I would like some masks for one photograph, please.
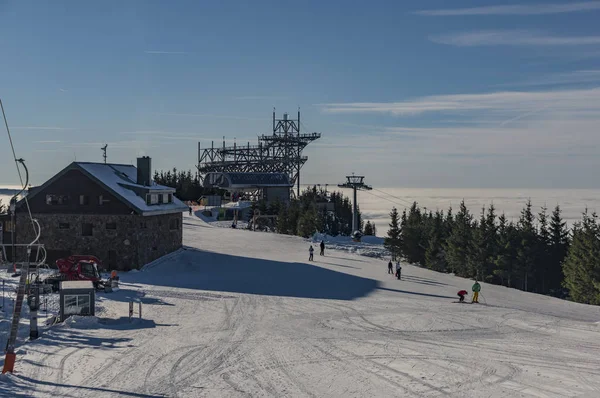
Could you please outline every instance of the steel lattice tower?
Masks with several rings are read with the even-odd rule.
[[[360,227],[358,224],[358,217],[357,190],[371,190],[372,187],[363,183],[365,176],[355,176],[354,174],[351,176],[346,176],[347,182],[343,184],[338,184],[338,187],[345,188],[349,188],[353,189],[353,203],[352,234]]]
[[[252,145],[248,142],[245,146],[239,146],[235,143],[231,146],[226,146],[224,139],[222,147],[215,147],[213,141],[210,148],[202,149],[198,142],[198,164],[197,168],[200,175],[212,172],[263,172],[267,173],[282,172],[288,174],[291,183],[297,186],[297,195],[300,196],[300,169],[309,158],[302,156],[303,149],[311,142],[321,137],[321,133],[301,133],[300,112],[298,110],[298,118],[294,120],[289,118],[285,112],[282,119],[277,119],[273,111],[273,132],[268,135],[264,134],[258,137],[258,145]]]

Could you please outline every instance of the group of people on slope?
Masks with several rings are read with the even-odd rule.
[[[390,260],[388,264],[388,274],[393,274],[396,278],[400,280],[401,278],[401,270],[402,268],[399,261],[396,261],[396,265],[395,272],[394,274],[393,268],[392,260]]]
[[[473,294],[472,303],[479,303],[478,301],[479,293],[481,289],[481,286],[477,280],[475,280],[475,282],[472,287]],[[462,290],[458,292],[459,300],[459,302],[464,302],[465,295],[468,295],[468,292],[466,290]]]
[[[313,254],[314,253],[314,249],[312,245],[310,245],[309,250],[309,261],[314,261]],[[325,244],[323,240],[322,240],[320,244],[320,255],[323,256],[324,256]]]

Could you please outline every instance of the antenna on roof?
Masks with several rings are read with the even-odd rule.
[[[103,152],[104,163],[106,164],[107,154],[107,144],[105,144],[101,149]]]

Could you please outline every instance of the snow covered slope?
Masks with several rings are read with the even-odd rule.
[[[39,340],[20,346],[15,374],[1,377],[0,396],[81,397],[244,397],[248,396],[377,397],[600,397],[600,325],[600,308],[581,305],[482,283],[482,305],[454,303],[458,289],[470,289],[471,281],[404,265],[402,282],[387,274],[386,261],[327,249],[324,258],[315,253],[315,263],[307,262],[309,241],[294,237],[222,228],[212,228],[197,218],[184,216],[184,238],[187,248],[140,271],[122,275],[121,292],[100,295],[101,312],[98,319],[75,319],[47,330]],[[128,301],[138,298],[143,304],[143,320],[127,321]]]

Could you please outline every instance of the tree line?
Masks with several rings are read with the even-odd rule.
[[[261,201],[253,205],[254,209],[258,209],[261,214],[278,216],[272,227],[277,233],[307,237],[311,236],[316,232],[324,233],[332,236],[343,235],[349,236],[352,232],[352,205],[349,198],[338,192],[328,192],[323,189],[315,186],[305,189],[298,198],[293,198],[286,204],[280,201],[276,201],[267,206],[266,202]],[[363,221],[359,210],[358,215],[359,224],[362,230]]]
[[[561,209],[557,205],[550,215],[546,207],[542,207],[537,215],[533,213],[531,201],[527,202],[516,222],[508,221],[504,214],[498,216],[493,205],[482,209],[478,218],[469,212],[463,201],[455,215],[451,207],[445,213],[439,210],[435,212],[422,210],[415,201],[408,210],[404,210],[400,215],[395,207],[390,214],[390,227],[384,243],[394,259],[404,258],[408,262],[440,272],[454,273],[458,276],[470,278],[533,292],[571,299],[578,302],[600,305],[600,225],[596,214],[583,213],[583,218],[569,231],[561,215]]]
[[[191,170],[185,171],[178,171],[175,167],[173,169],[165,172],[163,171],[155,171],[154,180],[157,184],[171,187],[176,189],[175,196],[181,200],[186,201],[197,201],[201,196],[222,193],[217,190],[203,187],[197,175],[192,173]]]

